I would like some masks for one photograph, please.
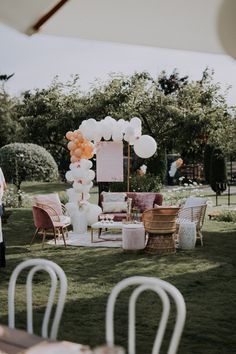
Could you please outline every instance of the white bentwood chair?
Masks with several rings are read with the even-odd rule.
[[[10,328],[15,328],[15,292],[16,282],[19,275],[24,268],[32,267],[29,271],[27,276],[26,285],[27,321],[27,332],[33,335],[33,317],[32,294],[32,283],[35,273],[42,270],[48,273],[51,279],[51,286],[45,311],[43,320],[41,333],[42,337],[54,340],[56,339],[65,301],[67,290],[67,278],[62,268],[52,261],[43,259],[31,259],[22,262],[15,268],[11,276],[8,289],[8,324]],[[58,284],[58,279],[60,284],[57,304],[55,314],[51,326],[50,336],[48,333],[49,322],[55,297]]]
[[[138,296],[144,291],[151,290],[158,294],[162,303],[163,309],[154,343],[152,350],[152,354],[159,354],[163,338],[165,333],[170,311],[170,301],[169,296],[173,299],[176,306],[176,319],[167,354],[175,354],[177,351],[184,325],[186,316],[186,308],[184,298],[177,288],[165,281],[154,277],[135,276],[133,277],[127,278],[119,282],[112,290],[107,302],[106,317],[106,339],[107,345],[111,347],[114,346],[114,314],[116,299],[121,291],[128,286],[137,285],[130,297],[129,304],[128,336],[128,354],[136,354],[136,343],[135,322],[136,304]]]

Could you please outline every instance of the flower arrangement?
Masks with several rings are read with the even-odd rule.
[[[181,185],[166,192],[163,193],[164,199],[164,204],[167,205],[181,205],[185,203],[186,199],[190,196],[197,196],[202,197],[203,195],[203,191],[200,187],[203,185],[197,183],[197,182],[190,180],[186,180],[186,178],[185,177],[181,177],[180,176],[179,181]]]
[[[29,196],[21,190],[16,191],[16,189],[14,188],[9,188],[4,192],[3,199],[3,203],[6,208],[12,208],[25,207],[30,205],[31,204],[32,204]]]

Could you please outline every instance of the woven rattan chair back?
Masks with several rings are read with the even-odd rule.
[[[176,229],[176,221],[178,213],[180,208],[178,207],[161,207],[157,208],[149,209],[143,212],[142,219],[146,232],[150,233],[159,234],[167,234],[174,233]]]

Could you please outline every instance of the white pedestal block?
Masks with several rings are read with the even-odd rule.
[[[179,248],[185,250],[187,250],[194,249],[196,242],[196,226],[194,222],[181,222],[179,228]]]
[[[144,228],[142,224],[126,224],[128,225],[123,225],[122,232],[122,245],[123,249],[128,250],[140,250],[145,248],[145,232]]]
[[[88,224],[87,223],[87,219],[86,212],[82,210],[77,210],[73,215],[71,218],[73,229],[74,232],[79,234],[83,234],[87,232],[87,228]]]

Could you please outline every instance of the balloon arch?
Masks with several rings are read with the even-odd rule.
[[[88,202],[90,196],[89,192],[93,185],[93,181],[95,177],[95,172],[91,169],[93,164],[90,160],[96,152],[95,145],[103,139],[106,141],[111,140],[115,142],[127,141],[129,147],[133,145],[135,154],[142,158],[150,158],[156,151],[157,145],[155,140],[150,135],[142,135],[142,127],[141,120],[137,117],[133,117],[129,122],[122,119],[116,120],[109,116],[99,122],[92,118],[83,121],[78,130],[66,132],[66,137],[69,141],[68,148],[70,152],[71,158],[70,170],[66,172],[66,177],[67,181],[73,183],[71,188],[67,190],[69,201],[66,205],[68,212],[71,217],[74,231],[78,233],[84,233],[87,229],[87,225],[90,225],[98,220],[98,216],[102,211],[99,206]]]

